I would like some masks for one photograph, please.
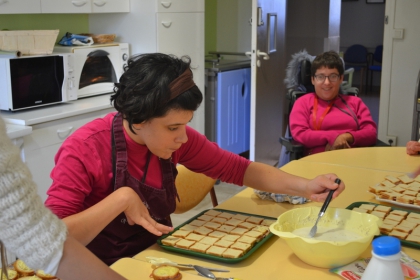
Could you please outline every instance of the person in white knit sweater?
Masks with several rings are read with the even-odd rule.
[[[12,144],[6,133],[5,124],[0,116],[0,240],[8,250],[24,261],[30,267],[43,270],[47,273],[55,275],[62,279],[124,279],[98,259],[88,250],[74,239],[68,235],[66,225],[48,209],[44,206],[37,192],[37,188],[26,165],[22,162],[18,148]],[[6,263],[2,258],[2,269]],[[0,274],[1,280],[3,274]]]

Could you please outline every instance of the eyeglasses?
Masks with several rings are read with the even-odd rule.
[[[339,80],[340,76],[341,75],[335,74],[331,74],[328,76],[321,74],[317,75],[314,75],[316,81],[321,83],[325,81],[326,78],[330,79],[329,80],[329,82],[337,82]]]

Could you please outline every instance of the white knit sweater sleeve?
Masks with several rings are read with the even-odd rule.
[[[3,242],[7,250],[13,252],[19,258],[25,261],[28,266],[37,269],[44,269],[49,271],[55,273],[58,263],[62,256],[63,244],[67,236],[67,229],[63,221],[62,221],[43,205],[41,198],[37,195],[37,188],[27,167],[21,160],[18,148],[12,144],[11,140],[7,136],[3,119],[0,116],[0,238]]]

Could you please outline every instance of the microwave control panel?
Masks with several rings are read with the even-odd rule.
[[[62,89],[66,91],[67,100],[77,100],[78,96],[77,95],[77,89],[75,85],[74,64],[74,54],[70,53],[66,54],[63,54],[66,66],[65,68],[66,76],[65,80],[67,81],[65,86],[64,84],[65,90],[64,88]]]

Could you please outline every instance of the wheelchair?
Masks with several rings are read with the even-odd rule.
[[[315,91],[311,81],[311,63],[316,57],[309,55],[305,50],[293,55],[286,71],[286,76],[285,83],[288,90],[286,96],[289,103],[288,110],[288,119],[290,119],[290,114],[294,104],[297,99],[304,95]],[[279,141],[282,146],[278,164],[279,168],[290,161],[299,159],[304,156],[304,146],[298,142],[294,140],[290,132],[289,124],[287,126],[286,131],[284,136],[279,138]],[[340,87],[340,94],[359,96],[359,89],[351,85],[354,68],[350,68],[344,71],[344,80]],[[375,146],[390,146],[378,139]]]

